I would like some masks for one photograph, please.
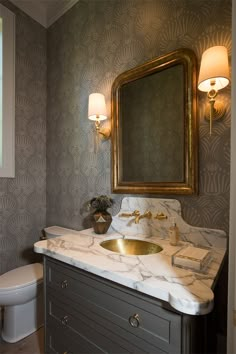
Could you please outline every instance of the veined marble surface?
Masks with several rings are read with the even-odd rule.
[[[168,238],[168,230],[171,224],[170,219],[171,217],[175,217],[182,241],[190,242],[192,245],[202,247],[212,247],[227,248],[227,241],[225,232],[221,230],[202,228],[196,227],[189,225],[182,219],[181,212],[181,206],[179,201],[172,199],[143,198],[133,197],[127,197],[122,200],[121,210],[117,215],[113,217],[113,221],[111,226],[113,231],[120,233],[122,235],[137,235],[141,234],[147,237],[159,235],[163,238]],[[128,218],[120,217],[120,214],[125,213],[131,213],[135,210],[139,210],[142,215],[146,211],[152,211],[153,216],[150,220],[144,219],[140,220],[139,224],[135,224],[135,218],[133,217]],[[167,216],[167,219],[159,220],[154,218],[156,215],[162,213]]]
[[[169,199],[139,198],[128,198],[123,199],[120,212],[114,217],[112,224],[107,234],[103,235],[96,235],[92,229],[80,231],[71,230],[58,227],[47,228],[47,232],[58,237],[37,242],[34,246],[35,252],[43,254],[97,275],[167,302],[174,308],[184,313],[193,315],[210,313],[214,304],[214,294],[212,290],[226,251],[226,236],[224,231],[199,228],[188,225],[181,217],[181,207],[178,201]],[[100,244],[104,239],[121,238],[145,239],[157,243],[163,247],[163,251],[156,254],[143,256],[125,256],[102,248]],[[204,274],[172,266],[171,256],[183,247],[189,245],[207,247],[211,251],[212,261]],[[120,213],[130,213],[137,209],[142,213],[148,210],[152,212],[153,216],[160,213],[167,215],[167,219],[162,220],[152,219],[140,219],[139,224],[134,223],[134,217],[120,217]],[[168,230],[171,216],[175,216],[180,233],[181,240],[178,246],[170,246],[168,238]]]

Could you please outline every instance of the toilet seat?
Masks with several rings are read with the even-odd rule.
[[[43,277],[43,265],[39,263],[33,263],[35,264],[31,264],[20,267],[7,272],[0,276],[0,292],[3,292],[12,290],[16,290],[19,288],[23,288],[38,282],[42,281]]]

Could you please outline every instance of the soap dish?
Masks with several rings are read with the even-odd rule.
[[[200,272],[204,272],[209,265],[212,260],[211,252],[209,250],[192,246],[188,246],[183,248],[177,252],[172,256],[172,265],[183,268],[188,269],[189,269]]]

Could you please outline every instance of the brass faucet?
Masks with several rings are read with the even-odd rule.
[[[153,218],[156,219],[160,220],[167,219],[167,215],[165,215],[162,211],[161,213],[157,213],[157,215]]]
[[[145,213],[140,215],[136,217],[135,222],[137,224],[139,223],[140,219],[145,218],[151,219],[152,215],[151,211],[145,211]]]
[[[139,210],[135,210],[131,213],[123,213],[119,214],[119,217],[133,217],[134,215],[135,219],[135,223],[137,223],[137,219],[140,215],[140,211]]]

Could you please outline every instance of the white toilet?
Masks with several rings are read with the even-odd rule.
[[[14,269],[0,276],[0,305],[4,307],[4,313],[2,333],[2,338],[6,341],[12,343],[16,342],[29,335],[35,331],[43,325],[43,265],[39,263],[34,263]]]
[[[3,317],[2,338],[7,342],[14,343],[24,338],[32,333],[42,326],[44,321],[43,310],[43,265],[40,263],[34,263],[14,269],[0,276],[0,308],[3,307]],[[53,238],[67,233],[72,231],[64,228],[52,226],[45,229],[46,238]]]

